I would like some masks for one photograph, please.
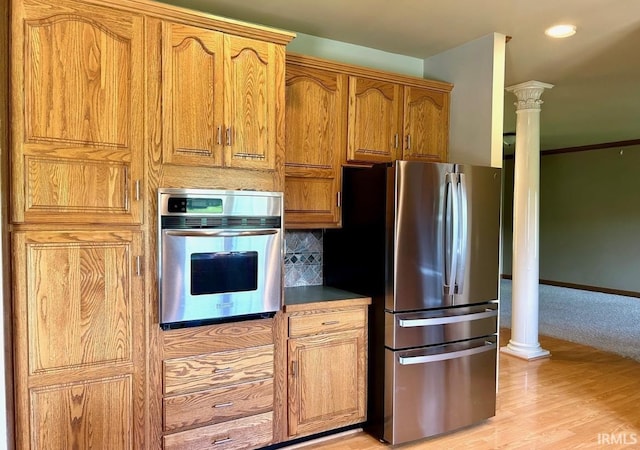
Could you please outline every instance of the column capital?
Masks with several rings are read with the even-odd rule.
[[[517,102],[514,103],[517,110],[531,109],[540,110],[540,105],[544,102],[540,99],[542,94],[545,89],[550,89],[554,87],[554,85],[537,81],[530,81],[510,86],[504,89],[512,93],[517,96]]]

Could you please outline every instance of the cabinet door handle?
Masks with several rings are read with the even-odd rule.
[[[227,127],[226,130],[226,144],[227,146],[231,146],[232,145],[231,132],[231,127]]]
[[[135,183],[135,200],[138,201],[140,200],[141,196],[141,184],[140,180],[136,180]]]
[[[411,146],[411,136],[409,135],[407,135],[407,150],[410,150]]]
[[[398,149],[399,141],[399,136],[397,132],[395,135],[394,143],[395,149]]]
[[[136,256],[136,274],[137,276],[141,276],[141,258],[140,256]]]
[[[336,320],[334,320],[332,321],[322,322],[323,327],[324,326],[328,325],[332,325],[339,324],[340,322]]]
[[[219,408],[228,407],[233,405],[233,402],[225,402],[227,403],[222,403],[213,405],[213,408]]]
[[[233,439],[229,437],[227,437],[222,439],[216,440],[215,439],[212,443],[212,445],[217,445],[227,443],[232,441]]]
[[[220,373],[224,373],[232,371],[232,367],[228,367],[224,368],[215,368],[214,370],[214,374]]]
[[[337,193],[337,207],[341,207],[342,205],[341,193],[339,190]]]
[[[222,131],[221,126],[218,126],[217,129],[217,135],[216,139],[217,145],[221,145],[222,143]]]
[[[297,376],[297,361],[292,361],[291,365],[291,369],[292,375],[293,377]]]

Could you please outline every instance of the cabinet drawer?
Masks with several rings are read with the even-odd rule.
[[[164,436],[163,441],[164,450],[195,450],[215,448],[217,450],[232,450],[256,448],[269,444],[273,439],[273,421],[272,412],[266,413],[185,431]]]
[[[321,312],[306,315],[294,316],[289,316],[289,337],[295,337],[313,334],[341,331],[346,331],[364,327],[366,323],[366,310],[362,308],[355,309]]]
[[[267,412],[273,409],[273,379],[269,378],[258,382],[246,383],[195,393],[168,397],[163,399],[164,431],[174,431],[182,428],[222,422],[247,416]]]
[[[226,386],[238,383],[248,382],[273,377],[274,367],[273,355],[274,351],[273,344],[259,347],[200,355],[191,357],[171,359],[164,361],[164,394],[180,394]]]

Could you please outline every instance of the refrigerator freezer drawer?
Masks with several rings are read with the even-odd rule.
[[[385,346],[394,349],[403,349],[442,344],[448,342],[459,341],[491,335],[497,332],[498,305],[494,303],[487,304],[425,311],[410,313],[385,313]]]
[[[394,445],[411,441],[455,430],[489,418],[495,415],[496,394],[496,361],[497,347],[495,335],[490,337],[408,351],[399,351],[385,350],[385,369],[388,375],[385,382],[384,440]]]

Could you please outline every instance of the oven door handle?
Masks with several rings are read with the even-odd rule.
[[[247,237],[254,236],[273,235],[278,233],[279,229],[266,229],[262,230],[218,230],[197,230],[199,231],[191,230],[165,230],[163,233],[169,236],[188,237]]]

